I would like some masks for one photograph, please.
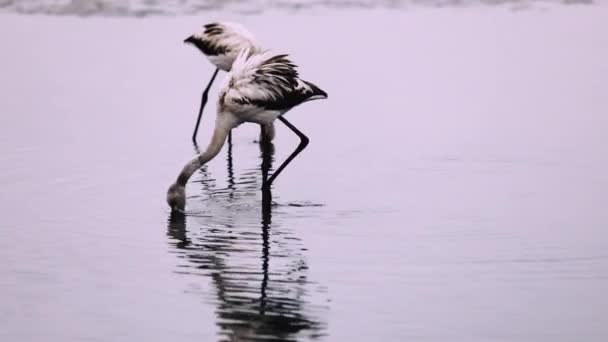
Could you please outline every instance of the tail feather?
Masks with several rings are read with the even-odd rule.
[[[312,92],[312,97],[316,99],[324,99],[328,98],[328,94],[323,90],[319,88],[319,87],[312,83],[307,81],[303,81],[305,84],[309,86]]]

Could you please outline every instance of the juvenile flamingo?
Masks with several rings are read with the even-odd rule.
[[[250,49],[250,53],[256,53],[261,51],[261,47],[255,40],[252,34],[240,24],[228,22],[215,22],[204,25],[202,31],[194,34],[184,40],[185,43],[191,43],[203,53],[216,68],[202,95],[201,103],[198,116],[192,138],[193,143],[197,145],[196,139],[203,111],[208,99],[208,92],[220,69],[225,71],[229,71],[235,59],[241,50]],[[274,138],[274,126],[271,124],[265,127],[261,125],[260,140],[265,136],[271,140]]]
[[[234,128],[245,122],[251,122],[266,126],[272,124],[277,118],[300,137],[300,143],[295,151],[282,163],[271,177],[263,183],[262,190],[268,190],[273,181],[290,162],[305,148],[309,141],[306,136],[284,118],[284,114],[294,107],[308,101],[327,98],[327,93],[315,85],[299,78],[297,67],[284,55],[278,55],[268,51],[257,54],[251,54],[249,50],[243,50],[236,59],[219,94],[215,127],[210,143],[204,152],[196,156],[186,164],[174,184],[169,187],[167,195],[167,202],[173,210],[185,210],[185,186],[192,174],[203,165],[215,157],[221,149],[229,132]]]

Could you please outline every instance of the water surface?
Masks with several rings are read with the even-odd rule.
[[[608,212],[603,208],[608,199],[608,102],[604,84],[608,76],[608,42],[605,6],[554,6],[548,10],[514,11],[503,7],[423,9],[419,11],[343,10],[320,13],[272,13],[250,16],[218,12],[192,17],[166,17],[145,19],[52,17],[3,14],[0,20],[3,55],[0,65],[0,150],[2,154],[0,240],[0,341],[212,341],[217,340],[366,341],[605,341],[608,336],[608,297],[604,294],[608,284]],[[329,92],[329,100],[308,103],[288,113],[289,120],[310,137],[311,144],[274,183],[271,207],[265,207],[260,187],[264,168],[271,163],[271,172],[298,145],[298,138],[278,123],[274,154],[263,154],[257,142],[258,126],[244,125],[233,132],[233,141],[188,183],[188,216],[171,215],[165,203],[165,191],[194,152],[190,139],[201,91],[213,71],[208,62],[182,40],[202,22],[222,18],[243,22],[266,44],[291,53],[303,76]],[[199,138],[202,146],[209,138],[216,107],[213,99],[206,109]]]

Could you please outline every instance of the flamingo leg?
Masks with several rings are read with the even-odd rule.
[[[203,110],[207,102],[208,98],[208,93],[212,84],[214,81],[219,71],[219,67],[218,69],[217,67],[211,78],[202,95],[201,103],[197,120],[194,131],[192,136],[192,140],[195,146],[197,146],[196,138],[200,123],[202,116]],[[229,135],[230,137],[230,132]]]
[[[296,149],[277,169],[267,181],[263,182],[262,188],[263,192],[269,190],[272,183],[276,178],[283,170],[299,153],[305,149],[309,142],[308,138],[294,126],[286,120],[282,115],[277,118],[282,122],[296,134],[300,137],[300,143]]]

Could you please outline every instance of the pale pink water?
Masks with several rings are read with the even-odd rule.
[[[508,8],[423,8],[410,11],[351,10],[302,13],[270,12],[254,16],[214,13],[192,17],[121,19],[1,15],[2,58],[0,65],[0,149],[2,153],[0,242],[0,341],[176,341],[247,340],[399,341],[605,341],[608,336],[608,253],[608,213],[604,208],[608,198],[608,100],[605,84],[608,74],[608,34],[605,7],[549,6],[548,10],[512,11]],[[275,183],[272,217],[263,220],[260,204],[260,153],[255,125],[235,130],[229,165],[227,148],[189,183],[188,219],[171,218],[163,197],[168,186],[194,151],[189,141],[201,90],[213,69],[196,51],[181,41],[203,22],[226,17],[246,24],[266,44],[293,54],[304,77],[327,90],[330,99],[306,104],[287,115],[311,140],[310,146]],[[279,124],[274,166],[296,147],[297,138]],[[208,139],[215,108],[216,83],[202,123],[201,143]]]

